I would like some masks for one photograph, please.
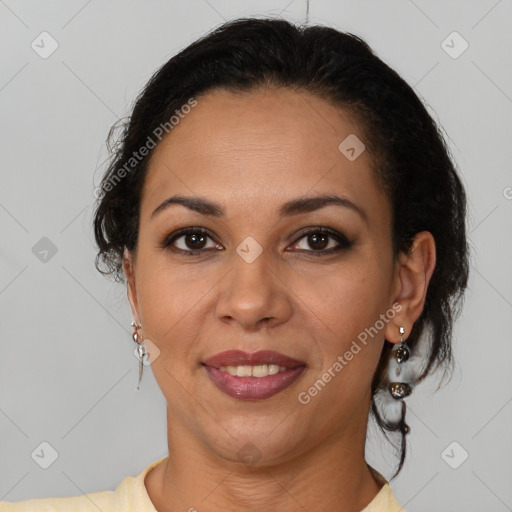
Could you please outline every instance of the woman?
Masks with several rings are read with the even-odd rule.
[[[167,402],[169,456],[151,464],[136,477],[126,477],[116,490],[66,498],[48,498],[0,505],[0,510],[110,511],[331,510],[377,512],[402,510],[385,478],[365,461],[364,453],[369,413],[384,432],[396,432],[402,441],[397,475],[406,457],[405,399],[419,382],[440,366],[452,364],[451,331],[468,280],[468,251],[465,232],[466,197],[438,127],[411,88],[358,37],[321,26],[302,28],[276,19],[241,19],[229,22],[180,52],[156,72],[140,95],[101,185],[95,219],[99,271],[126,281],[140,363],[147,357]]]

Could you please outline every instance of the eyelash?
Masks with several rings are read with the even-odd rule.
[[[302,233],[291,245],[297,244],[301,239],[313,234],[325,235],[337,241],[339,246],[326,250],[298,250],[301,252],[311,253],[315,256],[327,256],[352,247],[353,242],[349,241],[346,236],[332,229],[323,227],[317,227]],[[171,248],[172,244],[178,239],[189,234],[198,234],[207,236],[213,240],[209,230],[199,227],[188,227],[166,236],[160,245],[161,249],[168,249],[176,253],[186,256],[195,256],[200,255],[208,249],[192,250],[186,250]]]

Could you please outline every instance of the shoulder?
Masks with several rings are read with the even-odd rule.
[[[379,492],[374,498],[361,512],[406,512],[396,499],[390,486],[389,483],[385,483]]]
[[[48,498],[31,499],[15,502],[0,502],[0,512],[98,512],[98,510],[105,512],[156,512],[148,495],[144,483],[145,475],[154,467],[163,461],[166,457],[151,464],[145,468],[136,476],[127,476],[120,483],[115,491],[109,490],[68,497]]]
[[[373,499],[361,512],[406,512],[396,499],[388,481],[382,474],[369,465],[367,466],[377,481],[381,486],[380,490]]]
[[[104,512],[117,512],[116,501],[116,494],[112,491],[101,491],[84,495],[68,497],[29,499],[16,502],[0,502],[0,512],[87,512],[92,511],[97,512],[99,508]]]

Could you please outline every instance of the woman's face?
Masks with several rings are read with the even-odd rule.
[[[401,286],[392,255],[390,204],[375,182],[368,151],[350,150],[356,135],[364,144],[364,136],[346,112],[309,93],[278,89],[237,94],[221,90],[207,93],[156,148],[151,159],[141,201],[138,247],[131,268],[129,254],[125,264],[134,316],[142,325],[141,334],[160,350],[151,367],[167,402],[173,430],[184,442],[196,442],[226,460],[236,460],[252,450],[262,462],[283,460],[331,440],[365,438],[371,384],[385,338],[397,340],[398,326],[392,307]],[[302,364],[270,378],[229,376],[227,371],[206,366],[205,360],[230,349],[251,353],[271,349]],[[174,195],[215,204],[201,213],[180,203],[165,202]],[[338,196],[343,201],[337,202],[300,202],[320,196]],[[172,236],[182,228],[194,228],[195,234]],[[276,392],[279,383],[289,384]],[[338,147],[349,136],[346,146]]]

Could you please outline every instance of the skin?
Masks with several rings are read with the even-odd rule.
[[[314,95],[282,88],[239,93],[216,90],[197,98],[198,104],[154,150],[142,194],[138,243],[135,255],[126,250],[123,265],[133,317],[143,327],[138,332],[157,346],[161,353],[150,366],[168,404],[168,444],[170,456],[146,475],[145,486],[158,512],[195,509],[199,511],[338,510],[360,512],[382,488],[372,475],[364,459],[371,382],[385,341],[399,343],[399,326],[405,327],[404,341],[423,308],[428,285],[435,265],[435,242],[430,232],[417,233],[410,253],[393,260],[391,242],[391,206],[375,179],[368,150],[351,162],[337,148],[350,133],[365,138],[347,112]],[[252,352],[269,348],[305,362],[308,368],[292,386],[266,400],[237,400],[216,389],[200,362],[228,348]],[[403,307],[321,391],[306,406],[298,401],[298,394],[309,389],[366,328],[371,326],[397,302]],[[349,199],[365,212],[366,220],[352,209],[331,204],[315,211],[278,218],[280,205],[294,198],[334,193]],[[167,235],[187,226],[208,228],[214,236],[206,239],[200,255],[181,255],[159,245]],[[219,218],[204,215],[175,204],[152,217],[153,210],[174,194],[206,198],[221,204],[226,214]],[[323,257],[312,253],[340,245],[335,238],[327,238],[324,247],[309,243],[303,227],[330,227],[353,241],[353,246]],[[235,250],[250,235],[264,250],[252,263],[247,263]],[[242,464],[237,455],[249,441],[256,447],[259,459],[251,464]],[[195,247],[189,236],[176,240],[173,247],[189,251]]]

